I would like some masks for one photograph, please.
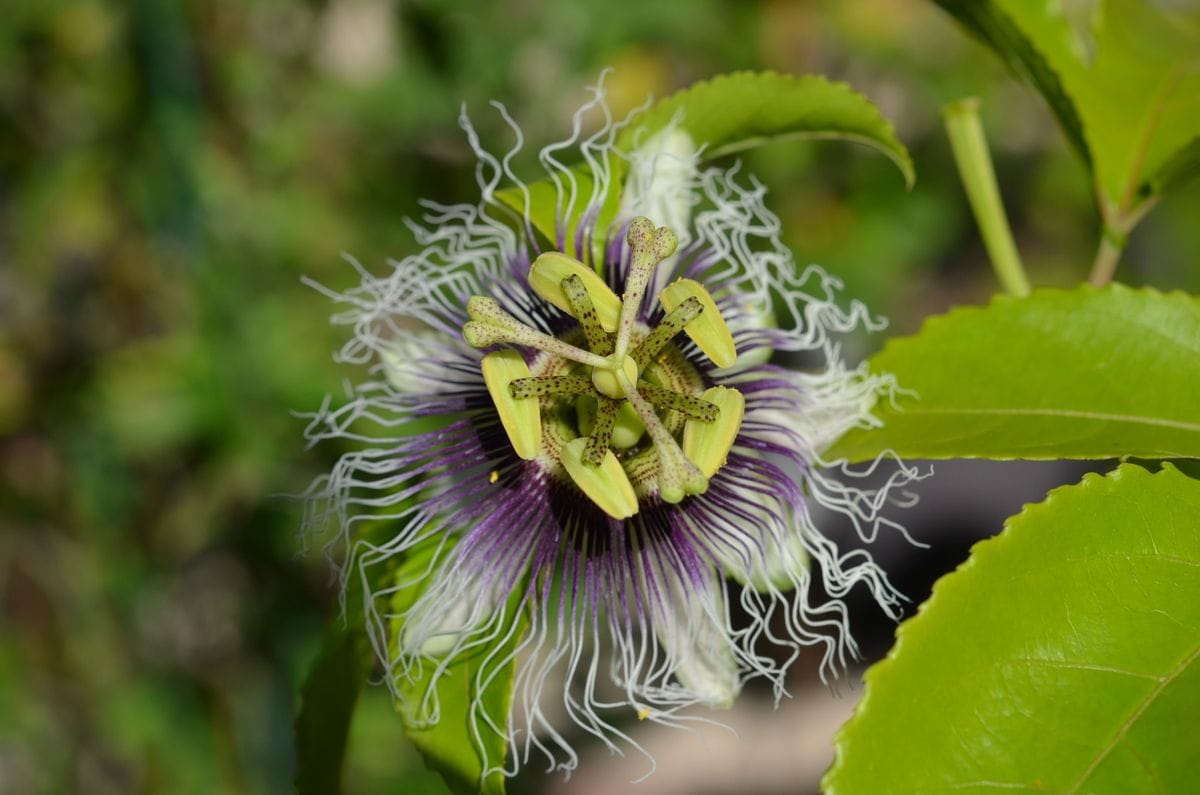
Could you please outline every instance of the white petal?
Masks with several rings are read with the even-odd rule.
[[[770,518],[785,510],[765,495],[753,495],[763,505],[758,511],[760,522],[746,533],[750,536],[746,549],[735,549],[723,544],[714,551],[724,574],[761,593],[773,591],[788,591],[798,586],[809,565],[809,556],[804,546],[794,516],[786,516],[786,525]]]
[[[657,634],[669,657],[674,663],[674,673],[680,684],[700,701],[712,707],[729,708],[742,688],[725,606],[723,587],[719,578],[713,575],[705,586],[672,584],[673,604],[666,619],[655,623]]]
[[[469,576],[458,567],[450,565],[439,572],[436,580],[418,599],[404,618],[400,640],[401,653],[432,657],[440,657],[448,655],[491,618],[499,605],[501,597],[500,589],[495,581],[488,583],[483,577]]]
[[[448,390],[446,383],[446,348],[462,349],[455,340],[447,340],[446,334],[424,329],[413,329],[395,337],[379,349],[380,360],[389,383],[399,392],[405,394],[433,394]]]
[[[778,428],[778,433],[758,432],[759,437],[799,450],[806,459],[816,460],[820,454],[849,430],[856,427],[872,427],[878,424],[872,414],[872,409],[888,385],[889,378],[868,374],[862,366],[856,371],[848,371],[839,362],[831,362],[827,370],[817,373],[786,372],[779,375],[797,386],[798,399],[794,410],[762,409],[754,412],[753,421]]]
[[[692,208],[696,200],[694,189],[698,172],[698,152],[689,134],[673,125],[655,134],[631,154],[630,173],[627,178],[621,205],[625,215],[644,215],[659,226],[667,226],[680,237],[689,229]]]

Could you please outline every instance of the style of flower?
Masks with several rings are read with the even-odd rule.
[[[485,151],[464,112],[462,124],[478,160],[479,203],[472,205],[426,205],[425,225],[409,224],[422,248],[378,278],[356,264],[363,283],[345,293],[326,292],[346,309],[333,319],[355,330],[339,358],[369,368],[374,377],[354,387],[346,404],[314,414],[306,436],[349,440],[356,447],[310,489],[309,528],[343,550],[342,577],[358,576],[364,588],[368,634],[411,720],[435,723],[441,715],[437,684],[460,660],[473,659],[471,721],[477,745],[487,732],[504,736],[510,752],[485,764],[511,773],[538,751],[563,772],[578,764],[567,729],[571,724],[615,749],[636,743],[621,726],[630,716],[670,724],[703,718],[685,707],[730,705],[747,679],[764,676],[782,696],[785,672],[804,645],[823,647],[822,673],[834,675],[855,652],[842,596],[861,586],[893,617],[900,599],[866,549],[841,550],[817,525],[834,513],[850,521],[865,545],[891,523],[881,509],[916,474],[900,465],[881,486],[854,486],[866,473],[822,458],[822,451],[849,428],[874,424],[871,407],[894,388],[890,378],[843,366],[833,334],[880,326],[860,304],[837,305],[838,281],[813,266],[798,273],[757,181],[739,182],[737,169],[702,168],[690,137],[675,124],[624,152],[616,142],[628,122],[613,122],[599,85],[566,140],[540,150],[540,161],[557,200],[556,233],[549,247],[528,219],[536,195],[509,168],[524,139],[502,107],[518,143],[500,158]],[[482,693],[512,669],[512,715],[491,714]],[[798,372],[771,361],[773,353],[809,352],[820,368]],[[599,132],[585,138],[581,131],[591,114],[603,120]],[[567,152],[579,155],[584,171],[561,164]],[[412,704],[411,682],[426,684]],[[741,605],[737,622],[731,617],[731,597]],[[619,202],[606,201],[624,179]]]

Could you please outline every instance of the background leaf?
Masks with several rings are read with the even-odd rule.
[[[1153,475],[1135,465],[1124,465],[1107,477],[1088,475],[1081,484],[1055,489],[1044,503],[1027,507],[998,537],[978,544],[964,567],[940,581],[919,614],[901,627],[889,658],[868,670],[863,701],[839,735],[836,762],[823,783],[827,793],[871,792],[884,780],[894,792],[994,792],[1002,788],[1059,792],[1185,792],[1194,786],[1200,736],[1193,730],[1200,707],[1200,540],[1195,521],[1200,512],[1200,484],[1169,466]]]
[[[934,0],[937,4],[957,19],[959,23],[993,50],[1015,73],[1035,87],[1048,103],[1070,144],[1090,167],[1090,154],[1083,132],[1082,123],[1072,100],[1067,94],[1058,75],[1017,24],[1001,7],[1001,3],[973,0]]]
[[[513,186],[496,192],[496,198],[518,215],[513,226],[522,225],[521,217],[527,219],[533,230],[551,250],[562,251],[600,270],[603,266],[604,233],[618,214],[626,167],[625,161],[613,157],[609,165],[613,172],[596,217],[590,221],[591,228],[599,233],[577,245],[576,236],[581,215],[593,198],[596,183],[589,169],[583,165],[570,168],[570,179],[575,181],[576,203],[569,209],[570,219],[560,227],[558,214],[568,212],[560,186],[552,179],[543,179],[526,185],[527,193]],[[559,178],[565,187],[565,174]]]
[[[1089,3],[1047,3],[1036,0],[937,0],[939,4],[988,44],[1046,97],[1068,136],[1078,149],[1081,138],[1100,193],[1111,207],[1128,213],[1143,193],[1180,183],[1178,176],[1191,173],[1200,154],[1192,144],[1200,137],[1200,35],[1181,24],[1176,24],[1154,4],[1137,0],[1099,0]]]
[[[916,180],[911,158],[890,124],[870,101],[847,86],[813,74],[799,77],[772,73],[737,72],[695,84],[655,104],[624,133],[619,143],[628,150],[678,117],[680,127],[688,132],[697,146],[704,146],[704,159],[712,159],[777,140],[840,139],[866,144],[889,157],[900,169],[909,187]]]
[[[440,720],[434,725],[421,725],[416,720],[417,710],[431,683],[438,661],[426,659],[422,672],[410,680],[398,677],[395,683],[399,692],[399,711],[406,724],[408,736],[426,759],[428,765],[439,772],[453,791],[463,795],[480,792],[490,795],[504,795],[506,778],[497,770],[483,778],[485,755],[489,769],[502,766],[508,751],[506,739],[480,721],[477,738],[475,728],[478,711],[488,716],[497,726],[506,727],[512,701],[512,686],[515,666],[512,660],[481,688],[476,676],[484,666],[493,667],[495,659],[508,655],[524,635],[524,620],[518,617],[516,627],[502,643],[479,647],[460,654],[438,679],[437,694],[440,706]],[[395,582],[411,580],[426,570],[437,548],[435,543],[415,550],[396,572]],[[393,604],[396,615],[405,612],[420,596],[420,588],[412,587],[399,590]],[[515,595],[506,608],[511,612],[517,608]],[[393,633],[401,631],[399,625],[393,625]],[[472,703],[477,703],[477,711],[473,713]]]
[[[990,458],[1104,458],[1129,455],[1151,458],[1200,457],[1200,400],[1195,399],[1200,381],[1200,299],[1112,285],[1103,289],[1040,290],[1023,299],[1002,295],[986,308],[962,308],[929,320],[917,335],[891,340],[869,363],[874,371],[895,374],[902,388],[917,393],[877,407],[883,428],[851,431],[834,445],[827,455],[865,461],[888,449],[911,458],[985,457]]]
[[[316,661],[305,681],[301,695],[301,708],[295,727],[297,769],[295,782],[298,795],[325,795],[341,792],[341,776],[351,722],[358,697],[374,661],[360,620],[343,627],[331,626]]]

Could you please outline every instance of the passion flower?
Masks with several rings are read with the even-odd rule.
[[[422,249],[376,277],[357,265],[363,283],[344,293],[325,291],[346,308],[333,319],[355,330],[339,357],[372,372],[342,406],[326,406],[311,418],[308,439],[341,438],[355,447],[310,489],[310,527],[345,543],[342,574],[362,578],[368,632],[398,696],[415,680],[426,685],[406,714],[419,723],[439,720],[438,683],[468,654],[473,660],[471,723],[477,745],[486,732],[507,739],[509,759],[485,759],[485,766],[511,773],[537,750],[563,772],[578,763],[567,728],[573,724],[611,747],[635,743],[619,724],[628,716],[677,725],[690,705],[729,706],[747,679],[765,676],[782,696],[785,671],[804,645],[823,648],[822,673],[833,676],[855,652],[842,596],[862,587],[893,617],[900,598],[865,548],[883,526],[900,528],[881,514],[891,495],[916,475],[901,465],[880,487],[853,485],[864,473],[822,458],[822,451],[850,427],[873,424],[873,403],[893,389],[892,379],[842,365],[834,335],[878,324],[857,301],[839,306],[837,281],[816,267],[796,269],[758,182],[738,180],[737,169],[700,168],[697,148],[677,124],[625,151],[598,86],[568,139],[540,151],[547,179],[534,188],[515,179],[509,164],[523,143],[498,158],[484,149],[465,114],[461,121],[478,160],[479,202],[452,206],[428,204],[424,225],[410,224]],[[512,714],[492,714],[481,694],[514,665]],[[556,194],[555,233],[543,236],[528,219],[535,191]],[[817,525],[837,513],[857,529],[863,546],[841,550]],[[775,354],[806,351],[813,368],[789,369]],[[585,139],[580,132],[591,114],[602,117],[599,131]],[[574,149],[584,169],[563,167],[559,157]],[[384,541],[357,532],[366,523],[384,531]],[[735,622],[728,594],[741,605]]]

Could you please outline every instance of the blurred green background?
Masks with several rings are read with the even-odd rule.
[[[264,793],[289,791],[293,767],[291,727],[299,687],[337,598],[321,555],[299,555],[297,492],[338,457],[336,444],[305,451],[295,411],[311,410],[359,375],[330,359],[344,332],[330,327],[328,300],[299,283],[302,274],[339,289],[356,281],[340,253],[351,252],[372,268],[413,249],[403,218],[420,216],[419,200],[474,201],[473,160],[455,120],[462,102],[493,149],[512,140],[487,100],[503,99],[535,146],[562,137],[585,90],[610,65],[609,97],[619,112],[708,76],[735,69],[817,72],[848,81],[881,106],[915,156],[919,184],[909,193],[888,161],[861,148],[832,144],[777,144],[746,156],[748,170],[767,182],[798,262],[822,262],[902,333],[956,302],[984,302],[996,287],[962,197],[937,112],[943,102],[978,95],[1015,231],[1034,283],[1066,285],[1086,278],[1098,229],[1087,179],[1041,102],[930,4],[913,0],[818,2],[683,0],[460,3],[447,0],[195,0],[6,0],[0,24],[0,793]],[[1200,191],[1193,186],[1166,200],[1136,232],[1118,276],[1124,281],[1200,291]],[[345,784],[351,793],[439,791],[405,742],[382,689],[371,688],[357,717]]]

